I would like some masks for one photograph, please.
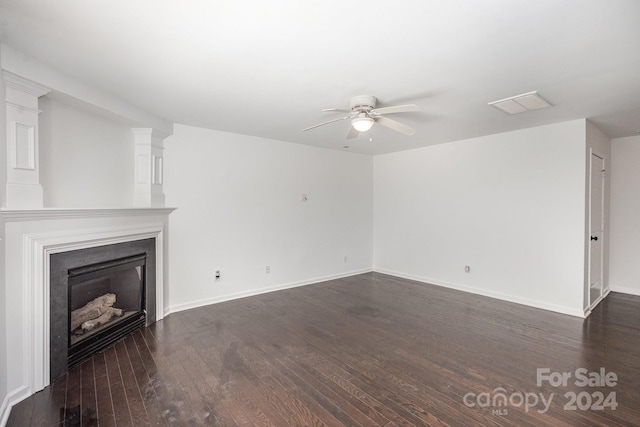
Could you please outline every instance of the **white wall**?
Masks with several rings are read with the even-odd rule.
[[[638,267],[640,256],[640,136],[614,139],[611,142],[611,165],[610,246],[610,269],[609,278],[612,290],[636,295],[640,295],[640,271]]]
[[[89,208],[110,207],[129,207],[133,205],[134,180],[134,139],[131,127],[94,113],[46,96],[39,99],[39,107],[42,111],[39,118],[40,146],[40,178],[44,193],[44,207],[85,207]]]
[[[583,315],[585,198],[585,119],[505,133],[374,157],[374,270],[576,315]],[[471,273],[464,273],[465,264],[471,267]]]
[[[371,270],[372,254],[372,158],[367,156],[185,126],[175,125],[173,136],[165,141],[165,190],[167,205],[179,207],[170,217],[170,298],[172,311],[206,304],[239,296]],[[214,282],[214,272],[218,268],[222,276],[219,283]],[[301,193],[308,194],[308,202],[301,201]],[[266,265],[271,266],[271,273],[265,274]]]

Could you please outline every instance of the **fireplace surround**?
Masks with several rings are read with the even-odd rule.
[[[155,247],[155,269],[147,264],[147,270],[155,272],[155,286],[147,286],[146,293],[155,291],[155,304],[146,301],[147,316],[154,312],[156,322],[166,316],[165,305],[167,298],[167,238],[168,216],[175,208],[154,208],[77,208],[11,209],[0,209],[1,218],[4,223],[6,256],[5,270],[7,319],[11,319],[11,327],[6,329],[6,342],[10,343],[10,351],[6,352],[8,394],[3,407],[7,408],[51,384],[50,359],[55,350],[50,347],[50,298],[52,291],[50,281],[51,272],[50,265],[52,256],[70,251],[107,246],[127,242],[152,239]]]
[[[86,358],[125,336],[134,330],[156,321],[156,308],[155,239],[144,239],[68,251],[52,254],[49,261],[50,271],[50,382],[62,375],[71,367],[79,363]],[[106,294],[116,295],[114,307],[122,311],[122,315],[116,316],[107,323],[84,333],[85,327],[70,328],[70,315],[71,311],[80,309],[92,300]]]

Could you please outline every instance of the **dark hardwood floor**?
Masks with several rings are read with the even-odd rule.
[[[174,313],[159,323],[137,332],[75,368],[42,391],[13,407],[8,426],[141,426],[145,425],[386,426],[438,425],[461,426],[637,426],[640,419],[640,298],[613,293],[585,320],[375,273],[371,273]],[[576,372],[580,367],[599,374],[601,367],[617,376],[616,386],[578,387]],[[548,368],[550,373],[571,372],[567,385],[537,384],[537,368]],[[552,401],[546,412],[544,402]]]

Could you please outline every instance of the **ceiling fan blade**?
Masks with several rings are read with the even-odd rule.
[[[420,107],[414,104],[408,104],[404,105],[400,105],[387,107],[378,108],[371,110],[372,114],[380,115],[384,114],[397,113],[409,112],[420,111],[421,109]]]
[[[353,139],[358,137],[360,132],[356,130],[353,126],[349,126],[349,131],[347,135],[347,139]]]
[[[302,129],[302,132],[309,130],[328,124],[339,121],[344,120],[350,118],[350,116],[345,116],[339,118],[328,121],[315,125],[309,127],[304,129]]]
[[[320,111],[325,112],[340,112],[349,113],[353,112],[351,110],[334,108],[326,108],[328,109],[323,109]]]
[[[379,124],[394,130],[408,136],[414,135],[415,131],[414,129],[397,121],[382,116],[376,118],[375,121]]]

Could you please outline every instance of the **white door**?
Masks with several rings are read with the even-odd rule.
[[[590,239],[589,262],[589,307],[598,302],[602,295],[603,281],[603,259],[604,203],[604,159],[592,153],[590,168]]]

